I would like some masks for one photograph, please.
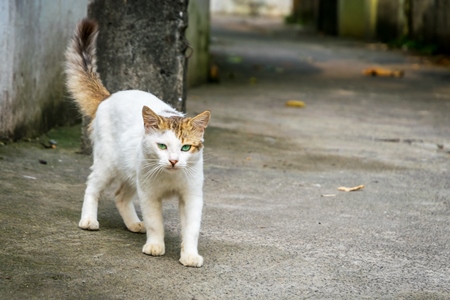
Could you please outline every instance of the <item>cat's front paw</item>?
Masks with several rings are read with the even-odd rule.
[[[134,223],[127,227],[129,231],[137,233],[146,233],[146,229],[144,223],[145,222],[136,222],[138,223]]]
[[[99,223],[97,220],[89,218],[82,218],[79,223],[79,227],[86,230],[99,230]]]
[[[141,251],[145,254],[153,256],[160,256],[165,254],[165,246],[162,242],[162,244],[158,244],[146,243]]]
[[[183,254],[182,252],[181,256],[180,260],[179,260],[182,265],[189,267],[202,267],[203,263],[203,257],[197,254]]]

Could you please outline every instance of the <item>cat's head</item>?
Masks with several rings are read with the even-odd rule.
[[[145,150],[150,157],[151,162],[165,170],[173,171],[178,169],[187,168],[202,158],[201,153],[203,146],[203,138],[205,129],[210,119],[210,112],[206,111],[192,118],[186,118],[178,116],[166,117],[158,115],[149,108],[144,105],[142,112],[145,130]]]

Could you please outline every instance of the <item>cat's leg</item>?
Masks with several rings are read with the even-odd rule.
[[[179,203],[180,217],[182,232],[181,257],[179,261],[185,266],[200,267],[203,265],[203,257],[198,254],[198,241],[200,229],[203,204],[203,199],[200,192],[188,195],[181,198]]]
[[[147,233],[147,239],[146,243],[143,247],[142,251],[146,254],[154,256],[159,256],[164,255],[165,251],[164,236],[164,231],[162,209],[162,204],[161,200],[154,196],[148,196],[146,192],[139,191],[139,195],[143,217]]]
[[[89,175],[85,192],[83,204],[82,209],[81,219],[79,223],[79,227],[83,229],[90,230],[99,230],[99,223],[97,219],[98,202],[100,195],[103,191],[111,182],[113,178],[113,173],[112,171],[95,164],[92,168],[93,172]]]
[[[115,194],[115,203],[118,210],[127,228],[132,232],[145,233],[146,231],[144,224],[137,215],[133,200],[136,194],[136,189],[125,182],[123,182]]]

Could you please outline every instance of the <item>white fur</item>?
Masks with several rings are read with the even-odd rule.
[[[166,117],[183,115],[151,94],[140,91],[123,91],[114,94],[99,105],[92,127],[91,139],[93,143],[94,162],[87,184],[79,227],[93,231],[99,229],[97,218],[98,199],[103,190],[115,179],[123,185],[116,198],[116,205],[128,229],[134,232],[147,232],[147,241],[142,251],[147,254],[156,256],[165,254],[163,219],[161,201],[165,198],[177,196],[179,200],[180,215],[182,234],[181,263],[186,266],[201,267],[204,259],[198,254],[197,247],[203,203],[203,163],[202,150],[194,153],[181,151],[182,144],[172,131],[161,132],[153,131],[146,133],[142,115],[143,105],[147,106],[157,114]],[[139,220],[132,201],[138,195],[145,223]],[[166,150],[159,149],[157,143],[168,145]],[[169,160],[179,161],[173,168]]]

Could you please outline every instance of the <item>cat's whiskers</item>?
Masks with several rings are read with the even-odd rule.
[[[210,158],[209,155],[204,156],[206,155],[203,156],[203,161],[205,162],[206,161],[210,161],[216,159],[216,158],[211,156]]]
[[[204,148],[203,153],[203,159],[205,160],[206,157],[206,160],[210,160],[218,157],[217,155],[212,149],[208,148]]]
[[[188,166],[186,166],[186,167],[182,169],[185,176],[188,178],[192,176],[192,172]]]
[[[187,164],[185,168],[183,168],[183,171],[187,178],[188,177],[195,177],[202,173],[196,168],[192,165]]]
[[[144,177],[143,183],[146,184],[147,182],[151,182],[156,178],[158,173],[160,172],[161,168],[157,167],[158,168],[153,168],[150,172],[146,173]]]
[[[143,174],[143,183],[147,183],[147,182],[152,180],[157,177],[164,167],[159,161],[160,160],[154,159],[149,161],[149,159],[145,159],[145,162],[143,166],[143,170],[149,169],[148,171]]]
[[[204,176],[204,181],[206,184],[204,185],[208,184],[212,185],[214,188],[216,185],[216,183],[211,179],[205,175]]]
[[[218,157],[217,155],[214,155],[214,153],[209,151],[207,152],[203,152],[203,162],[214,161],[214,162],[217,161]],[[204,175],[204,179],[205,183],[210,184],[214,187],[216,186],[216,183],[205,174]]]

